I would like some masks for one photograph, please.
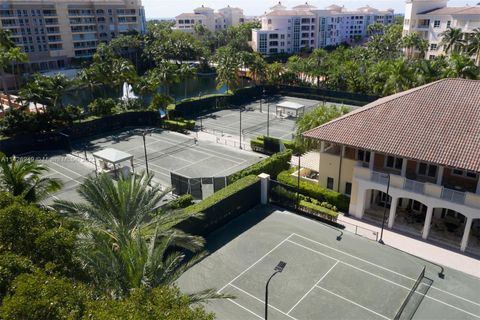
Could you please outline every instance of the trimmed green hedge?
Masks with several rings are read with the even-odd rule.
[[[292,150],[287,150],[283,152],[278,153],[255,164],[239,172],[228,177],[229,184],[230,183],[234,182],[246,176],[253,175],[257,176],[262,173],[266,173],[270,175],[272,179],[276,179],[279,173],[290,168],[290,161],[292,154]]]
[[[265,136],[257,136],[256,138],[251,140],[250,143],[252,150],[257,152],[264,153],[264,146]],[[285,148],[294,151],[292,152],[297,152],[298,150],[295,144],[295,142],[288,140],[281,140],[277,139],[280,141],[284,144]]]
[[[192,195],[188,194],[180,196],[167,204],[166,206],[168,209],[175,210],[189,207],[190,206],[193,204],[193,199]]]
[[[254,175],[250,175],[238,180],[224,188],[218,191],[209,197],[200,202],[186,208],[184,211],[191,214],[203,212],[221,201],[250,186],[256,183],[261,179]]]
[[[327,219],[335,221],[338,217],[338,212],[332,211],[334,210],[329,209],[317,204],[303,200],[300,200],[300,208],[304,211],[306,211],[312,214],[318,215]]]
[[[350,198],[340,193],[333,191],[327,189],[322,187],[317,184],[304,180],[300,180],[300,191],[302,194],[317,200],[321,202],[325,201],[331,204],[336,206],[340,211],[344,212],[348,212],[350,200]],[[291,176],[292,170],[287,170],[278,174],[277,180],[282,183],[289,185],[293,187],[297,187],[298,183],[298,178]]]
[[[178,119],[170,120],[165,120],[163,121],[165,128],[169,130],[183,132],[189,130],[193,130],[195,127],[195,121],[191,120],[186,120],[179,118]]]

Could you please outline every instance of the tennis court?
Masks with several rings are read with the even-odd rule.
[[[217,300],[206,304],[207,310],[216,313],[218,319],[264,319],[265,284],[279,262],[284,260],[286,268],[271,280],[269,290],[269,319],[474,319],[480,319],[480,296],[478,290],[480,279],[449,269],[444,270],[445,279],[439,278],[440,267],[436,265],[364,238],[298,216],[272,207],[263,206],[251,211],[210,236],[208,240],[208,248],[213,254],[192,268],[179,279],[179,286],[185,292],[193,292],[208,288],[217,288],[218,292],[233,295],[234,299]]]
[[[196,141],[194,135],[187,135],[150,128],[145,138],[149,171],[155,174],[158,183],[166,187],[171,186],[170,173],[173,172],[190,178],[205,177],[220,177],[227,176],[243,169],[265,158],[252,152],[230,148],[210,141]],[[77,143],[74,146],[74,153],[80,158],[88,157],[89,161],[93,161],[93,153],[106,148],[114,148],[134,155],[134,162],[135,170],[145,170],[146,164],[142,130],[127,130],[113,133],[103,137]]]

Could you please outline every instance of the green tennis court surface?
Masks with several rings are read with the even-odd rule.
[[[218,300],[206,304],[207,310],[217,313],[217,319],[264,319],[265,284],[280,260],[287,263],[284,271],[273,278],[269,290],[269,319],[480,319],[480,279],[449,269],[444,269],[445,279],[439,278],[440,267],[389,247],[331,227],[270,207],[258,207],[210,236],[208,240],[208,247],[213,253],[182,276],[177,283],[184,292],[193,292],[208,288],[216,288],[219,292],[234,295],[235,299]],[[421,273],[425,266],[425,275]]]

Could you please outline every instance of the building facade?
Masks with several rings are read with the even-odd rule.
[[[356,43],[367,37],[368,26],[375,23],[390,24],[394,23],[394,13],[392,9],[381,11],[367,6],[351,11],[339,6],[333,5],[321,11],[308,3],[289,9],[279,3],[261,17],[262,28],[252,30],[252,49],[263,54],[296,53],[302,50],[334,46],[344,43]]]
[[[446,79],[379,100],[331,122],[305,133],[306,137],[321,141],[320,157],[318,171],[319,185],[351,196],[349,214],[361,219],[366,218],[377,222],[382,221],[385,207],[388,227],[480,255],[480,149],[478,121],[480,121],[480,81],[457,79]]]
[[[13,40],[29,57],[29,64],[31,71],[39,71],[62,68],[68,66],[71,60],[75,58],[87,58],[92,56],[100,42],[107,42],[120,35],[135,31],[141,33],[145,32],[145,15],[141,0],[16,0],[1,0],[0,5],[0,27],[11,31]]]
[[[447,7],[448,0],[407,0],[406,5],[404,25],[403,31],[404,35],[412,33],[417,33],[424,39],[428,41],[429,45],[426,57],[432,59],[440,55],[445,54],[444,47],[441,43],[442,39],[441,33],[445,31],[449,28],[460,28],[465,33],[472,33],[475,28],[480,28],[480,6],[452,7]]]
[[[225,30],[232,26],[235,26],[244,22],[245,20],[244,14],[242,9],[228,6],[224,8],[220,9],[216,12],[211,8],[202,6],[195,9],[193,13],[182,13],[175,18],[175,29],[181,30],[186,32],[193,33],[196,25],[201,25],[212,32]]]

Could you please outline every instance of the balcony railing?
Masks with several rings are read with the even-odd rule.
[[[417,193],[424,194],[425,192],[425,184],[420,182],[408,179],[405,179],[404,189],[416,192]]]
[[[466,195],[464,192],[462,192],[446,188],[443,188],[441,196],[441,198],[449,201],[457,203],[464,204]]]
[[[418,194],[422,194],[460,204],[465,204],[471,206],[480,207],[480,195],[472,193],[464,192],[451,189],[438,185],[430,183],[425,183],[413,180],[407,179],[398,175],[391,174],[390,179],[390,186],[393,188],[398,188],[414,192]],[[388,174],[383,172],[372,171],[359,165],[355,168],[355,176],[358,178],[371,181],[386,186],[388,183]]]

